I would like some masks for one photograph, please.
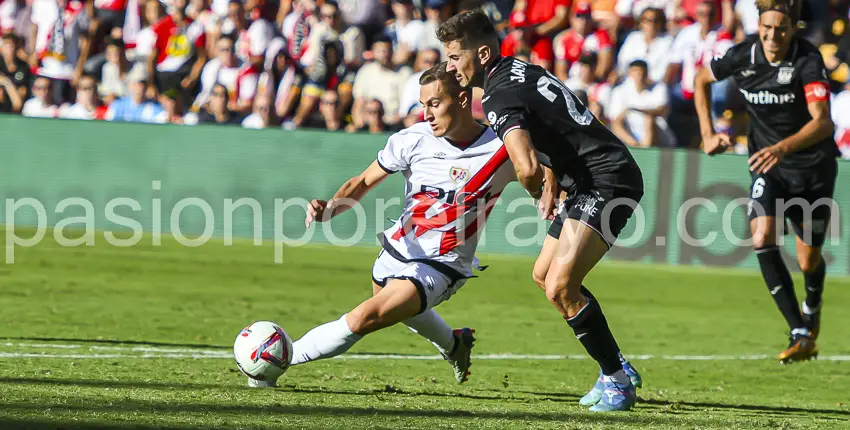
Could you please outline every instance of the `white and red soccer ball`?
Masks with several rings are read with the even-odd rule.
[[[239,333],[234,344],[234,357],[238,367],[244,374],[253,379],[261,381],[275,381],[288,369],[292,360],[292,341],[286,332],[275,323],[267,321],[257,321],[246,327]]]

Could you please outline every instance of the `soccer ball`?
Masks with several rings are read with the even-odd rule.
[[[257,321],[242,329],[236,339],[234,345],[234,357],[237,365],[242,373],[255,380],[272,382],[278,379],[290,366],[292,359],[292,341],[286,332],[275,323],[267,321]]]

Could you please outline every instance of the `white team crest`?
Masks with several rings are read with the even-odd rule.
[[[789,84],[793,78],[794,68],[792,67],[780,67],[778,72],[777,79],[778,84]]]
[[[494,112],[492,111],[488,113],[487,118],[488,120],[491,125],[496,123],[497,119],[497,114]]]
[[[469,177],[469,170],[467,169],[456,167],[452,167],[450,170],[450,179],[456,183],[462,183],[467,181]]]

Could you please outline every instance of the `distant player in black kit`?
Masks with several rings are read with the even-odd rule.
[[[541,67],[499,55],[499,40],[491,22],[481,12],[464,12],[453,17],[441,25],[437,32],[448,59],[447,70],[454,73],[462,86],[484,88],[483,106],[492,128],[504,142],[522,185],[533,198],[540,199],[544,218],[552,214],[556,196],[564,189],[568,197],[553,222],[534,269],[534,281],[544,289],[547,297],[563,316],[591,357],[600,364],[601,374],[595,386],[580,402],[592,406],[591,411],[628,410],[636,402],[635,385],[639,385],[639,376],[622,357],[598,301],[582,284],[585,277],[606,253],[630,217],[643,194],[643,182],[641,172],[626,146],[592,114],[562,82]]]
[[[696,79],[695,100],[706,153],[711,155],[725,151],[731,144],[728,135],[714,133],[710,112],[710,83],[732,76],[746,99],[750,118],[749,147],[752,183],[749,215],[754,244],[763,276],[769,290],[791,330],[790,346],[777,357],[783,363],[805,360],[818,356],[815,341],[819,333],[823,288],[826,269],[821,252],[830,218],[830,208],[837,174],[836,145],[833,139],[834,126],[830,117],[829,92],[822,55],[812,43],[794,35],[800,13],[801,0],[758,0],[759,32],[712,61],[709,68],[702,69]],[[806,298],[802,305],[802,315],[795,295],[791,276],[776,245],[777,219],[787,218],[795,232],[798,262],[805,278]]]

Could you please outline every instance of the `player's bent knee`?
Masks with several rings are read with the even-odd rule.
[[[366,301],[349,313],[347,320],[350,330],[354,333],[360,335],[365,335],[374,332],[381,328],[382,318],[381,314],[377,306],[373,306]]]
[[[761,249],[773,246],[775,241],[773,239],[770,235],[760,232],[754,233],[752,238],[753,242],[754,249]]]
[[[546,271],[538,270],[536,266],[532,273],[532,278],[535,284],[545,291],[546,288],[545,282],[546,278]]]
[[[813,272],[820,266],[821,262],[821,256],[820,252],[816,251],[812,251],[804,255],[801,253],[798,257],[798,263],[801,271],[807,273]]]
[[[568,306],[572,303],[581,301],[581,292],[580,294],[581,283],[575,286],[567,279],[546,279],[545,284],[545,290],[547,298],[552,304],[559,308],[563,306]]]

